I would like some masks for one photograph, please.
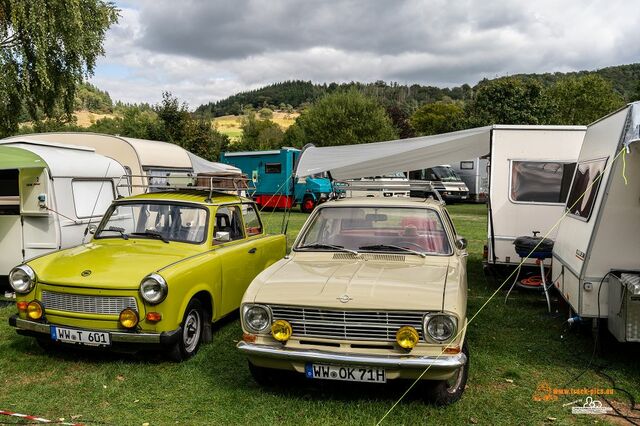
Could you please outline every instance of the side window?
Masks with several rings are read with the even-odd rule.
[[[280,174],[281,172],[281,163],[266,163],[265,166],[265,173],[270,174]]]
[[[249,204],[243,204],[243,212],[245,227],[246,235],[251,236],[258,235],[262,233],[262,225],[256,209],[255,205]]]
[[[577,216],[587,221],[590,219],[593,208],[598,192],[601,180],[600,178],[604,171],[606,165],[607,159],[599,159],[579,163],[575,174],[567,202],[567,208],[570,214]]]
[[[450,217],[448,212],[446,211],[444,211],[444,216],[446,221],[450,226],[453,232],[454,236],[454,238],[457,238],[457,232],[453,223],[453,222]]]
[[[97,217],[102,216],[110,205],[114,198],[114,188],[112,180],[75,180],[71,182],[76,215],[79,218]]]
[[[229,232],[230,238],[232,240],[236,240],[244,238],[244,234],[240,210],[239,206],[220,206],[217,210],[215,217],[216,223],[214,232]]]
[[[461,161],[460,164],[460,169],[463,170],[473,170],[474,168],[474,162],[472,161]]]

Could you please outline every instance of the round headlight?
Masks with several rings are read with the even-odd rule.
[[[119,316],[119,321],[122,326],[129,329],[136,327],[139,321],[139,318],[137,312],[130,308],[126,308],[122,310]]]
[[[37,320],[41,319],[44,311],[42,306],[39,301],[33,300],[27,306],[27,314],[30,319]]]
[[[168,293],[168,287],[164,278],[157,274],[151,274],[144,278],[140,286],[140,295],[145,301],[153,305],[161,303],[166,297]]]
[[[426,317],[425,322],[426,322],[425,327],[430,338],[438,342],[443,342],[452,338],[456,331],[456,325],[454,319],[447,315],[432,315]]]
[[[268,328],[270,324],[270,314],[268,310],[265,306],[257,305],[251,305],[253,306],[246,307],[244,313],[244,322],[248,330],[252,332],[258,333],[265,332]]]
[[[419,339],[419,335],[417,331],[414,327],[408,326],[403,326],[397,331],[396,336],[396,340],[399,346],[405,349],[412,349],[418,343]]]
[[[290,323],[285,320],[277,320],[271,325],[271,330],[273,337],[277,340],[281,342],[285,342],[291,337],[292,333],[292,327]]]
[[[16,267],[10,272],[9,277],[9,281],[11,286],[17,294],[18,293],[25,294],[30,292],[34,286],[36,277],[34,272],[32,268],[27,265],[21,265]]]

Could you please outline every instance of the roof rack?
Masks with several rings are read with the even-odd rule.
[[[174,172],[163,175],[135,175],[129,174],[121,176],[115,188],[128,188],[130,192],[132,188],[143,188],[145,193],[161,191],[173,191],[187,190],[208,191],[209,195],[205,201],[210,203],[214,192],[230,193],[234,193],[238,195],[251,194],[255,191],[255,187],[254,182],[245,175],[239,176],[230,176],[210,174],[200,174]],[[142,183],[133,183],[134,179]]]
[[[338,196],[346,196],[346,191],[382,192],[384,197],[393,196],[385,194],[392,194],[395,192],[408,192],[410,197],[422,198],[426,198],[434,193],[438,201],[445,204],[439,192],[430,181],[411,180],[394,182],[394,181],[342,181],[333,181],[334,193]],[[424,194],[419,196],[413,194]]]

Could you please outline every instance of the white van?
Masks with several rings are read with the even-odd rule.
[[[489,161],[487,158],[480,157],[473,159],[460,161],[451,165],[451,166],[456,173],[466,185],[469,191],[468,201],[478,203],[484,203],[488,200],[489,184]]]

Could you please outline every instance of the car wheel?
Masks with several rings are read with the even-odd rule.
[[[192,299],[189,303],[185,311],[182,323],[180,329],[179,338],[169,354],[172,359],[179,362],[190,358],[196,354],[201,344],[206,321],[208,317],[201,303],[198,299]]]
[[[311,213],[315,207],[316,204],[312,197],[306,197],[302,202],[300,208],[302,213]]]
[[[256,366],[249,361],[248,364],[249,370],[253,378],[259,385],[267,387],[275,384],[274,374],[272,370],[268,368]]]
[[[468,348],[466,342],[464,343],[462,351],[466,355],[467,359],[466,363],[460,368],[457,371],[450,379],[446,380],[434,381],[426,383],[427,387],[426,394],[428,401],[439,406],[445,406],[454,403],[460,399],[465,389],[467,382],[470,358]]]

